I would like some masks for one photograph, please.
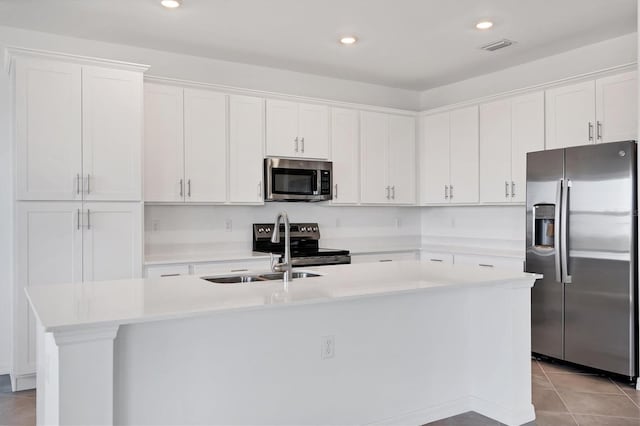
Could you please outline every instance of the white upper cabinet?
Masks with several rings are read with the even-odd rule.
[[[185,184],[184,191],[185,201],[196,202],[226,202],[226,150],[227,144],[226,115],[226,95],[204,90],[184,89],[184,150]]]
[[[286,101],[274,100],[267,100],[266,107],[266,155],[277,157],[293,157],[327,159],[329,150],[329,110],[327,106],[321,105],[304,104]]]
[[[361,201],[365,203],[386,204],[415,204],[415,121],[413,117],[397,116],[383,113],[361,112]]]
[[[229,201],[233,203],[263,203],[263,191],[262,182],[263,178],[264,140],[264,99],[252,97],[231,95],[229,103],[229,131],[230,135],[229,158]]]
[[[477,105],[450,112],[450,172],[449,199],[450,203],[474,203],[479,201],[479,115]]]
[[[141,200],[142,86],[142,71],[116,69],[28,57],[14,57],[14,62],[17,163],[17,200],[79,200],[83,199],[125,201]]]
[[[596,80],[596,138],[598,142],[611,142],[637,139],[638,125],[637,72],[633,71]]]
[[[150,202],[197,202],[224,203],[227,198],[227,95],[209,91],[145,83],[145,191],[144,200]]]
[[[595,139],[595,85],[593,81],[581,83],[552,89],[546,92],[546,149],[554,149],[593,143]]]
[[[592,143],[609,142],[637,139],[637,73],[634,71],[546,91],[546,117],[547,133],[546,148],[551,149]]]
[[[82,198],[81,187],[82,167],[82,126],[81,67],[75,64],[28,58],[17,58],[15,65],[15,104],[17,167],[17,198],[21,200],[78,200]]]
[[[449,158],[450,154],[449,150],[450,146],[450,114],[446,112],[423,117],[421,120],[420,175],[420,179],[419,183],[421,196],[421,202],[431,204],[448,202],[448,189],[450,178],[450,163]]]
[[[480,110],[480,201],[489,203],[524,202],[526,181],[526,153],[544,149],[544,92],[538,92],[513,98],[505,99],[481,105]]]
[[[416,200],[415,177],[416,173],[415,142],[415,119],[412,117],[389,115],[389,146],[388,150],[389,158],[389,180],[392,202],[399,204],[414,204]]]
[[[83,166],[85,196],[85,200],[104,200],[135,201],[142,199],[141,188],[141,151],[143,120],[143,87],[142,74],[138,72],[92,67],[82,67],[82,92]]]
[[[332,108],[331,115],[331,156],[333,160],[333,204],[357,204],[359,201],[359,185],[360,181],[359,170],[360,153],[359,148],[359,111],[348,109]]]

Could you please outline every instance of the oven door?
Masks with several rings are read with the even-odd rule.
[[[330,179],[331,166],[330,162],[305,161],[269,158],[265,160],[265,200],[270,201],[322,201],[331,199],[331,186],[324,182]]]

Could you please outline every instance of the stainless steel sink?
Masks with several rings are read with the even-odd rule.
[[[220,276],[216,277],[203,277],[202,279],[213,283],[222,284],[235,284],[242,283],[261,282],[277,280],[283,280],[283,273],[266,273],[268,274],[250,275]],[[303,271],[295,271],[291,274],[293,279],[308,278],[321,276],[319,274]]]

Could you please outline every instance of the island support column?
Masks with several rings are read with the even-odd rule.
[[[38,409],[37,424],[42,425],[112,425],[114,413],[113,401],[114,375],[114,340],[117,334],[118,326],[109,326],[77,330],[46,333],[40,326],[38,332],[38,368],[37,387]]]

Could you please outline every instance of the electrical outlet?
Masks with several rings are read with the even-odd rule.
[[[231,232],[233,228],[232,219],[226,219],[225,222],[225,229],[227,232]]]
[[[335,354],[335,343],[334,336],[322,336],[321,339],[321,359],[326,359],[333,358]]]

